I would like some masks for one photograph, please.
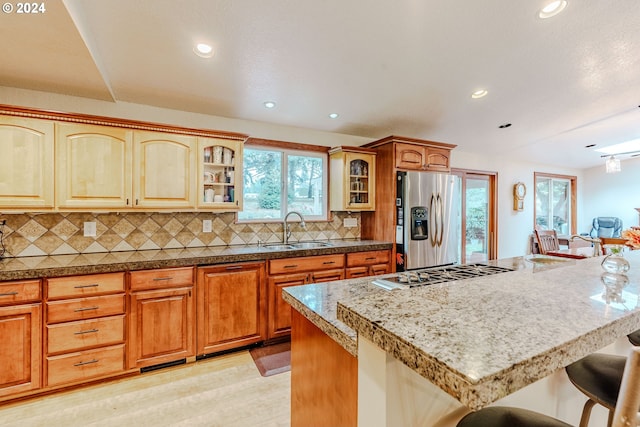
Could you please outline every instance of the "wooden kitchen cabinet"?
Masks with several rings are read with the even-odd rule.
[[[63,208],[132,208],[132,139],[133,131],[122,128],[70,123],[56,123],[56,206]]]
[[[419,170],[439,172],[450,172],[450,149],[421,145],[402,143],[396,143],[395,147],[396,163],[396,168],[408,170]]]
[[[208,354],[244,346],[266,340],[267,331],[267,301],[264,262],[251,262],[247,263],[200,267],[197,271],[197,350],[197,355]]]
[[[347,279],[361,277],[386,274],[391,272],[390,259],[391,261],[391,251],[387,250],[382,250],[380,251],[371,251],[352,253],[348,253],[346,256],[346,267],[345,271]]]
[[[197,138],[192,136],[155,132],[135,131],[133,144],[134,148],[133,183],[134,207],[145,208],[195,208],[196,168],[195,159],[197,148]]]
[[[361,239],[367,239],[396,242],[397,210],[397,171],[415,170],[450,173],[450,153],[457,145],[398,136],[390,136],[364,145],[365,148],[375,149],[377,153],[376,184],[376,210],[361,212]],[[394,246],[391,255],[392,261],[396,256]],[[395,262],[392,262],[391,269],[395,271]]]
[[[337,147],[330,150],[330,210],[335,211],[375,211],[375,184],[376,150],[356,147]]]
[[[239,141],[210,138],[198,138],[198,165],[199,169],[198,180],[198,189],[197,208],[220,211],[237,211],[242,210],[242,185],[243,179],[242,174],[243,142]]]
[[[46,319],[44,331],[45,355],[45,374],[47,386],[58,386],[86,381],[120,374],[125,371],[126,356],[125,352],[126,310],[124,273],[107,273],[103,274],[64,277],[47,279],[45,283],[46,295]]]
[[[130,298],[128,367],[141,368],[176,361],[195,355],[195,319],[194,268],[187,267],[130,272]]]
[[[42,326],[41,285],[39,280],[26,280],[28,281],[0,282],[0,399],[8,397],[38,389],[42,386],[42,338],[41,334]]]
[[[271,339],[290,336],[291,324],[291,306],[282,299],[282,291],[285,287],[302,285],[312,283],[325,282],[344,279],[344,253],[334,255],[327,255],[270,260],[269,265],[268,292],[268,327],[267,338]]]
[[[0,207],[7,209],[23,209],[27,208],[38,209],[52,209],[54,205],[54,126],[52,121],[0,116],[0,182]]]

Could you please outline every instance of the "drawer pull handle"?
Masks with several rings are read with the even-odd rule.
[[[10,291],[12,292],[0,293],[0,297],[3,296],[13,296],[18,295],[18,292],[16,291]]]
[[[100,285],[96,283],[95,284],[81,285],[74,286],[74,288],[79,289],[84,288],[99,287]]]
[[[294,268],[298,267],[298,265],[285,265],[284,268]]]
[[[365,258],[365,260],[374,260],[377,258],[375,257],[369,257]]]
[[[174,278],[172,277],[159,277],[157,278],[153,278],[153,281],[166,281],[171,280]]]
[[[86,330],[82,331],[74,332],[74,335],[79,335],[91,333],[95,333],[99,331],[98,329],[89,329],[91,330]]]
[[[323,262],[323,265],[326,265],[335,264],[335,261],[327,261]]]
[[[94,306],[92,307],[87,307],[75,309],[74,312],[80,312],[94,310],[98,310],[99,308],[99,306]]]
[[[79,362],[74,364],[75,367],[78,367],[95,363],[97,363],[100,361],[96,359],[95,359],[84,362]]]
[[[230,266],[225,268],[227,269],[225,270],[236,270],[244,268],[241,266]]]

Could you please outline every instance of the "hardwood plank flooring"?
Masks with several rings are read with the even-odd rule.
[[[134,377],[0,406],[0,425],[4,427],[68,426],[132,426],[139,427],[178,426],[237,427],[252,426],[279,427],[290,426],[290,371],[269,377],[261,377],[248,351],[241,351],[188,364],[147,373]]]

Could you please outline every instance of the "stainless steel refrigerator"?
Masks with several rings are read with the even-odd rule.
[[[396,231],[397,271],[409,270],[427,267],[459,263],[461,222],[460,178],[454,175],[429,172],[397,172],[397,197],[396,201],[397,217]]]

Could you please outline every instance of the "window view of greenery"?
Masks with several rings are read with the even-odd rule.
[[[282,220],[287,212],[294,210],[303,214],[306,219],[326,219],[325,195],[326,191],[326,155],[319,153],[294,151],[266,148],[245,148],[243,159],[243,211],[238,214],[239,220]]]
[[[570,234],[570,215],[571,207],[570,198],[571,190],[570,188],[571,184],[569,180],[546,178],[536,178],[536,225],[544,229],[555,229],[558,234]]]
[[[467,179],[467,187],[465,196],[466,214],[466,232],[465,245],[466,261],[470,262],[488,259],[487,254],[488,207],[489,187],[488,181],[482,180]],[[473,260],[471,256],[475,256]]]

